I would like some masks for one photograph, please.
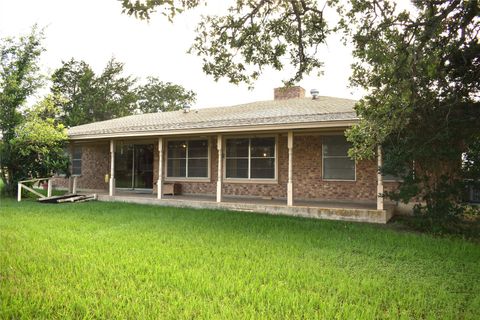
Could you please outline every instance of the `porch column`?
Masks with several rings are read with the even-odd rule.
[[[52,180],[50,179],[48,179],[47,192],[47,197],[51,197],[52,195]]]
[[[377,149],[377,159],[378,163],[377,176],[377,210],[383,210],[384,208],[384,201],[383,194],[384,190],[383,185],[383,177],[381,172],[381,168],[383,165],[382,147],[379,145]]]
[[[162,200],[163,196],[163,137],[160,137],[158,141],[158,154],[159,158],[158,167],[158,172],[157,191],[157,198]]]
[[[68,180],[68,193],[73,194],[73,176],[70,176]],[[71,142],[68,147],[69,155],[69,162],[72,163],[73,163],[73,145]]]
[[[72,187],[71,191],[72,189],[71,193],[73,194],[77,194],[77,180],[78,176],[74,176],[72,180]]]
[[[110,165],[111,163],[110,170],[109,189],[109,196],[114,196],[115,194],[115,179],[114,172],[115,168],[114,164],[115,160],[115,143],[113,139],[111,140],[110,141]]]
[[[292,206],[293,204],[293,131],[289,131],[288,134],[288,173],[287,194],[287,206]]]
[[[223,169],[222,165],[223,163],[222,154],[223,154],[222,150],[223,146],[223,142],[222,135],[219,134],[217,137],[217,142],[218,158],[218,162],[217,185],[216,202],[221,202],[222,200],[222,187],[223,173]]]

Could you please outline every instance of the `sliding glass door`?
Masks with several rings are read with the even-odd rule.
[[[133,189],[153,189],[153,144],[148,144],[146,145],[134,145],[134,176]]]
[[[115,169],[116,187],[118,188],[135,189],[153,189],[153,144],[117,144],[115,155]]]

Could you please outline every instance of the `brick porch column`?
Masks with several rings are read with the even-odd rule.
[[[160,137],[158,141],[158,153],[159,158],[158,169],[157,193],[157,197],[158,199],[162,199],[163,195],[163,137]]]
[[[288,134],[288,174],[287,193],[287,206],[293,206],[293,131],[289,131]]]
[[[218,164],[217,183],[216,202],[221,202],[222,200],[222,190],[223,170],[222,165],[223,161],[222,156],[223,151],[222,153],[223,142],[222,135],[219,134],[217,137],[217,141],[218,159]]]
[[[114,196],[115,194],[115,177],[114,173],[115,167],[114,162],[115,164],[115,143],[113,139],[111,140],[110,141],[110,170],[109,189],[109,196]]]
[[[384,208],[384,201],[383,194],[384,190],[383,183],[383,177],[380,169],[383,165],[382,149],[383,148],[379,145],[377,149],[377,159],[378,163],[377,176],[377,210],[383,210]]]

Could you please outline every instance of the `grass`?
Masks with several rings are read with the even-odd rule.
[[[0,199],[0,318],[96,318],[229,319],[252,318],[304,319],[319,318],[332,319],[413,318],[436,319],[476,319],[480,312],[480,245],[459,239],[440,238],[422,234],[396,231],[384,226],[221,211],[168,208],[139,205],[94,202],[62,205],[40,204],[30,201],[18,203],[9,199]]]

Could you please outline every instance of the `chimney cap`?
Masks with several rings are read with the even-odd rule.
[[[319,95],[319,90],[317,89],[311,89],[310,92],[311,96],[312,94],[312,99],[316,99]]]

